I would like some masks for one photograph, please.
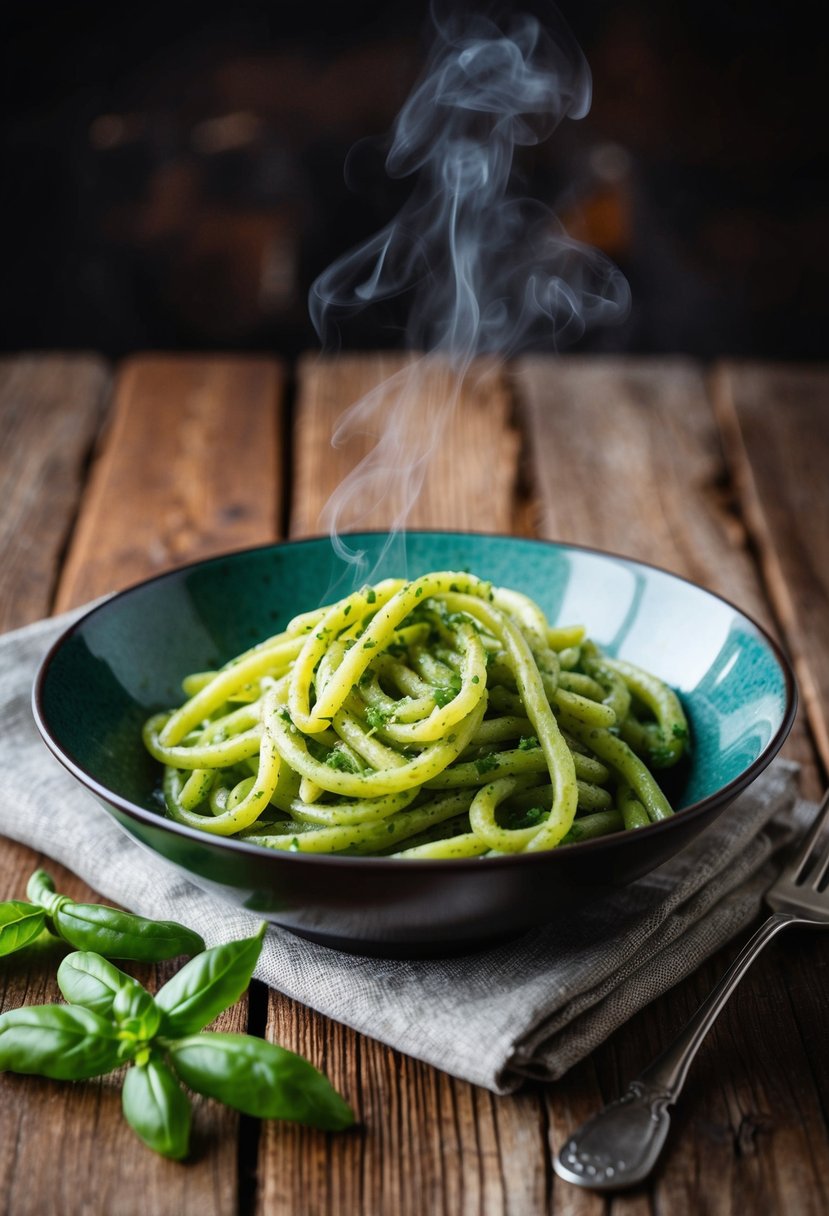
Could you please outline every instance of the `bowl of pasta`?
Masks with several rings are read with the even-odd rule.
[[[299,934],[341,949],[389,956],[463,951],[549,921],[563,904],[600,899],[615,886],[633,881],[684,847],[752,781],[779,750],[795,717],[796,689],[788,661],[765,631],[731,603],[673,574],[627,558],[571,545],[471,533],[415,532],[406,537],[405,556],[380,532],[350,537],[368,577],[358,586],[323,538],[275,544],[205,560],[150,579],[94,607],[64,633],[40,666],[34,692],[35,718],[47,746],[132,836],[205,888]]]

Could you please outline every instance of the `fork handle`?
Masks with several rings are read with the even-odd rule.
[[[673,1104],[681,1092],[691,1065],[708,1031],[746,972],[759,954],[778,932],[800,918],[791,912],[775,912],[757,929],[709,995],[701,1004],[672,1044],[649,1066],[640,1075],[638,1080],[641,1085],[664,1095],[668,1104]]]
[[[779,931],[801,919],[791,912],[776,912],[761,925],[673,1043],[633,1081],[624,1095],[607,1106],[570,1137],[554,1161],[554,1167],[559,1176],[579,1186],[600,1190],[614,1190],[633,1185],[647,1177],[659,1156],[670,1125],[669,1107],[678,1099],[691,1065],[709,1029],[743,976],[762,949]]]

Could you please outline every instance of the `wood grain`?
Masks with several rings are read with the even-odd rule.
[[[80,355],[27,355],[0,359],[0,524],[0,631],[11,629],[49,613],[59,561],[74,520],[85,478],[85,463],[96,436],[107,393],[109,373],[105,362],[97,357]]]
[[[803,700],[825,769],[829,773],[829,647],[825,646],[829,616],[829,398],[827,369],[724,362],[713,375],[713,393],[741,503],[757,549],[770,598],[788,641]]]
[[[511,1216],[547,1211],[549,1185],[542,1097],[533,1089],[509,1099],[498,1099],[487,1091],[452,1078],[281,998],[272,998],[269,1035],[314,1059],[325,1059],[328,1075],[356,1106],[361,1125],[347,1135],[325,1139],[304,1129],[264,1125],[260,1150],[260,1212],[305,1214],[374,1213],[392,1216],[484,1216],[500,1213]]]
[[[514,380],[526,420],[528,473],[538,495],[540,530],[544,536],[597,546],[658,563],[724,594],[773,628],[775,624],[754,560],[749,536],[730,477],[713,408],[702,371],[687,360],[564,360],[555,365],[544,359],[520,362]],[[826,1138],[821,1035],[823,985],[802,992],[796,1014],[779,975],[779,955],[769,951],[754,967],[703,1049],[683,1099],[660,1173],[637,1197],[613,1205],[622,1213],[629,1202],[650,1211],[732,1213],[744,1202],[750,1211],[819,1211],[826,1202],[829,1153]],[[596,1075],[605,1098],[615,1097],[673,1036],[717,980],[736,951],[736,945],[705,964],[689,981],[664,995],[595,1053]],[[788,752],[805,762],[804,786],[814,795],[821,784],[811,743],[801,722]],[[577,1125],[584,1111],[562,1112],[559,1091],[550,1095],[550,1122],[561,1137]],[[820,943],[805,936],[797,945],[795,973],[812,975],[820,957]],[[714,1175],[720,1180],[716,1197],[701,1179]],[[570,1073],[563,1087],[565,1093],[576,1078]]]
[[[60,583],[56,606],[61,610],[172,567],[228,550],[273,539],[279,529],[282,475],[279,450],[282,373],[274,359],[144,356],[129,360],[119,373],[108,430],[98,451]]]
[[[364,357],[351,355],[332,360],[307,357],[299,367],[290,530],[294,537],[327,531],[327,521],[319,519],[331,494],[342,489],[349,474],[363,474],[348,502],[343,504],[342,528],[387,528],[403,512],[409,528],[443,527],[496,532],[512,531],[519,436],[511,424],[511,404],[503,376],[495,364],[481,362],[460,385],[445,364],[392,355]],[[381,433],[394,439],[384,439],[383,456],[375,466],[371,457]],[[410,510],[404,510],[408,496],[412,498]],[[336,446],[330,444],[339,428]]]
[[[719,1020],[694,1066],[660,1170],[650,1186],[607,1200],[562,1184],[551,1173],[551,1155],[573,1127],[624,1086],[674,1035],[738,950],[737,942],[645,1009],[558,1083],[502,1099],[422,1065],[259,986],[224,1021],[225,1028],[250,1028],[308,1055],[356,1106],[362,1124],[341,1136],[243,1119],[208,1101],[198,1105],[194,1161],[183,1167],[164,1162],[140,1146],[120,1117],[117,1079],[72,1086],[4,1075],[0,1080],[0,1215],[135,1213],[377,1216],[643,1216],[754,1213],[815,1216],[829,1209],[829,1055],[823,1046],[829,979],[820,935],[803,933],[769,947]],[[776,629],[814,683],[813,700],[826,692],[826,494],[824,373],[730,365],[714,376],[715,413],[703,371],[688,360],[573,360],[522,360],[510,384],[492,365],[464,389],[425,480],[411,523],[545,535],[592,544],[656,561],[722,592]],[[270,360],[141,357],[122,368],[109,425],[99,440],[86,492],[82,485],[106,387],[106,369],[98,362],[38,356],[0,366],[0,463],[9,504],[0,520],[0,543],[13,565],[0,568],[0,615],[7,626],[135,581],[170,565],[239,545],[319,531],[319,513],[335,486],[373,447],[368,434],[330,451],[331,430],[348,406],[401,367],[401,359],[383,354],[299,365],[292,484],[282,487],[280,367]],[[54,956],[6,959],[0,974],[0,1007],[56,998]],[[39,857],[6,843],[0,853],[0,899],[19,894]],[[409,424],[434,438],[446,392],[445,369],[431,367],[421,390],[427,407]],[[814,795],[822,778],[809,733],[801,723],[789,751],[804,762],[804,788]],[[49,863],[61,888],[77,898],[93,897],[72,875]],[[367,518],[380,527],[395,509],[394,493]],[[168,965],[141,974],[151,987],[171,972]],[[290,493],[291,521],[279,520],[284,488]],[[781,399],[794,406],[788,421],[774,416]]]
[[[62,554],[83,491],[86,461],[105,406],[109,374],[105,361],[91,356],[31,355],[0,360],[0,479],[4,504],[0,517],[0,627],[5,630],[21,626],[50,612]],[[30,1173],[52,1157],[63,1130],[52,1125],[55,1086],[34,1080],[31,1090],[24,1078],[0,1077],[0,1206],[2,1214],[34,1212],[38,1186],[32,1187]],[[63,951],[58,944],[3,961],[0,977],[0,1009],[12,1008],[29,1001],[53,1001],[59,997],[53,976]],[[68,872],[25,847],[3,840],[0,852],[0,899],[21,897],[32,870],[46,863],[62,890],[76,898],[88,898],[88,889]],[[39,1156],[31,1140],[39,1140]],[[67,1108],[58,1101],[61,1117]]]
[[[153,359],[131,360],[115,383],[114,413],[99,445],[89,491],[84,495],[57,594],[58,606],[67,607],[138,580],[168,566],[220,550],[275,539],[281,495],[280,369],[273,360]],[[37,1216],[47,1212],[225,1216],[238,1210],[238,1115],[203,1099],[194,1104],[193,1158],[185,1167],[168,1162],[143,1147],[121,1117],[118,1077],[74,1085],[5,1076],[0,1081],[0,1110],[4,1131],[0,1157],[0,1212]],[[53,960],[39,964],[28,957],[3,968],[5,1005],[58,1000]],[[17,873],[5,862],[2,875],[7,894],[19,894],[37,859],[27,850],[12,850]],[[58,427],[27,434],[34,464],[48,468],[54,459]],[[247,1003],[243,1001],[219,1020],[222,1030],[247,1029]],[[139,977],[153,990],[171,974],[171,965],[144,969]],[[76,898],[95,899],[95,894],[49,862]]]
[[[548,1181],[544,1161],[544,1116],[540,1095],[531,1092],[504,1104],[487,1093],[406,1057],[273,993],[269,1000],[268,1036],[324,1062],[330,1077],[357,1108],[362,1127],[327,1144],[313,1133],[266,1123],[262,1129],[258,1207],[260,1214],[348,1213],[352,1216],[421,1216],[425,1213],[465,1216],[484,1213],[530,1213],[545,1210]],[[496,368],[486,367],[460,393],[409,521],[412,526],[454,527],[501,532],[510,526],[517,473],[518,444],[503,380]],[[351,356],[335,362],[307,360],[300,367],[295,421],[291,531],[295,535],[317,530],[316,520],[329,495],[372,446],[366,436],[327,454],[330,435],[344,408],[400,369],[401,359]],[[425,409],[414,426],[432,427],[447,393],[445,368],[428,367],[420,389]],[[391,521],[389,501],[376,507],[367,523],[382,527]],[[393,408],[393,400],[385,398],[383,412]]]
[[[569,358],[556,361],[528,358],[516,364],[513,381],[526,421],[527,457],[540,508],[539,533],[547,538],[592,545],[664,566],[721,593],[736,597],[740,607],[771,625],[767,603],[757,580],[742,521],[735,512],[704,376],[697,365],[685,359],[646,360]]]
[[[778,625],[757,570],[750,537],[724,455],[723,444],[703,369],[686,359],[567,359],[556,361],[528,358],[515,365],[513,381],[526,427],[527,476],[538,500],[538,534],[547,538],[591,545],[660,565],[729,598],[776,635]],[[814,798],[822,786],[812,746],[801,723],[797,724],[784,753],[804,766],[804,790]]]

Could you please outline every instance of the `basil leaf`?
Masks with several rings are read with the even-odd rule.
[[[243,1112],[257,1117],[287,1119],[326,1130],[342,1130],[355,1122],[353,1112],[324,1075],[299,1055],[257,1037],[238,1034],[204,1032],[170,1043],[168,1047],[171,1062],[178,1076],[194,1091],[216,1099]]]
[[[122,987],[115,996],[112,1007],[112,1015],[123,1035],[138,1040],[151,1039],[158,1031],[162,1015],[152,995],[135,980],[131,980],[130,984]]]
[[[13,953],[34,941],[44,929],[46,917],[43,909],[26,902],[12,900],[0,904],[0,956]]]
[[[191,1121],[190,1101],[179,1085],[173,1072],[161,1058],[153,1055],[146,1064],[133,1066],[126,1072],[122,1092],[122,1109],[126,1120],[143,1142],[154,1151],[176,1160],[185,1157],[188,1151]]]
[[[110,1015],[116,995],[121,988],[137,982],[98,954],[90,951],[79,951],[68,955],[62,960],[57,973],[57,980],[61,993],[69,1003],[90,1009],[102,1016]]]
[[[14,1009],[0,1015],[0,1071],[35,1074],[57,1079],[85,1079],[109,1072],[118,1065],[119,1042],[116,1029],[96,1013],[80,1006],[40,1005]]]
[[[211,1022],[224,1010],[237,1001],[247,988],[261,951],[262,939],[266,927],[264,922],[255,937],[230,942],[210,949],[192,959],[165,984],[156,995],[156,1003],[163,1010],[162,1033],[167,1036],[181,1036],[195,1033]]]
[[[137,1041],[151,1039],[159,1028],[161,1013],[150,993],[137,981],[94,952],[75,952],[64,959],[59,968],[57,978],[62,993],[69,1002],[92,1010],[100,1015],[114,1020],[119,1036],[125,1044],[121,1050],[122,1058],[125,1052],[131,1053]]]
[[[151,920],[101,905],[76,903],[68,900],[54,912],[53,919],[56,931],[70,944],[81,950],[91,950],[108,957],[152,962],[161,961],[184,954],[191,955],[204,951],[204,941],[198,934],[175,922]]]

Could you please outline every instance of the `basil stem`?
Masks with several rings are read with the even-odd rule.
[[[64,959],[59,968],[57,978],[62,994],[70,1003],[82,1006],[112,1020],[121,1043],[119,1054],[121,1060],[132,1058],[159,1030],[162,1015],[151,994],[136,980],[93,952],[77,952]]]
[[[209,949],[193,958],[160,989],[156,996],[156,1003],[163,1013],[161,1034],[168,1037],[178,1037],[195,1033],[214,1020],[220,1013],[238,1000],[248,986],[261,951],[263,935],[266,927],[264,922],[255,936],[231,942]]]
[[[102,905],[77,903],[66,896],[56,893],[53,880],[44,870],[38,870],[33,873],[27,885],[27,897],[44,910],[55,933],[80,951],[89,950],[110,957],[136,961],[157,962],[183,955],[196,955],[205,949],[201,936],[177,922],[148,919]]]
[[[46,915],[43,909],[22,901],[11,900],[0,904],[0,956],[10,954],[21,949],[36,939],[45,927]]]
[[[132,1061],[123,1085],[123,1114],[149,1148],[177,1160],[188,1152],[191,1113],[189,1100],[178,1082],[254,1116],[292,1120],[329,1131],[351,1126],[355,1115],[323,1074],[299,1055],[253,1036],[204,1032],[202,1028],[242,995],[249,983],[262,946],[265,924],[254,936],[204,951],[189,962],[154,997],[136,980],[93,951],[81,951],[68,955],[59,966],[58,984],[69,1004],[22,1007],[0,1015],[0,1071],[31,1073],[62,1080],[91,1078]],[[40,910],[56,919],[64,909],[67,897],[56,895],[47,874],[39,873],[37,891],[50,905]]]
[[[162,1015],[152,995],[135,980],[131,985],[122,987],[116,995],[112,1007],[112,1015],[118,1027],[122,1038],[134,1039],[139,1042],[152,1039],[159,1030]]]
[[[353,1112],[324,1075],[302,1057],[270,1042],[248,1035],[209,1032],[201,1032],[166,1044],[172,1065],[179,1077],[194,1091],[214,1098],[247,1114],[264,1118],[288,1119],[325,1130],[342,1130],[354,1123]]]
[[[32,874],[28,881],[26,891],[27,897],[32,903],[46,907],[55,893],[54,880],[44,871],[40,869]]]
[[[35,1074],[61,1080],[74,1080],[90,1078],[109,1072],[118,1065],[120,1044],[115,1027],[93,1011],[77,1006],[43,1005],[17,1008],[0,1015],[0,1071]]]
[[[126,1073],[122,1091],[122,1109],[126,1120],[143,1142],[151,1149],[169,1158],[179,1160],[188,1153],[191,1121],[191,1104],[171,1069],[160,1056],[153,1054],[146,1063],[133,1065]]]

